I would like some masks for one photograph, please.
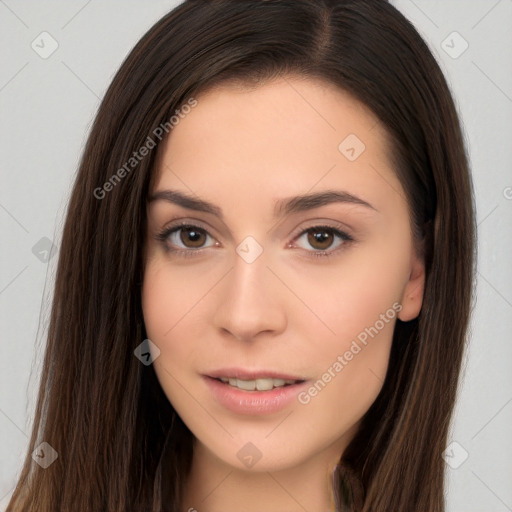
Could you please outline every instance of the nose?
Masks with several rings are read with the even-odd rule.
[[[215,312],[214,319],[215,328],[228,333],[240,341],[250,341],[265,334],[271,338],[286,330],[287,320],[284,301],[286,289],[267,266],[267,260],[264,253],[254,261],[249,263],[235,253],[234,265],[222,281],[218,306]]]

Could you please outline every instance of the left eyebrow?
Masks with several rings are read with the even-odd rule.
[[[334,203],[347,203],[362,206],[373,210],[377,212],[376,208],[366,201],[345,191],[330,190],[326,190],[321,192],[290,197],[281,199],[276,202],[274,208],[274,218],[310,210]],[[174,190],[160,190],[151,195],[148,200],[149,203],[159,200],[163,200],[181,206],[185,208],[212,214],[223,220],[223,213],[220,207],[202,199],[192,196],[185,192]]]
[[[327,190],[317,193],[301,195],[282,199],[276,202],[274,213],[274,217],[282,216],[309,210],[334,203],[348,203],[365,207],[377,211],[379,211],[366,201],[345,191]]]

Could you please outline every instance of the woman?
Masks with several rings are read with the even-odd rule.
[[[245,2],[224,0],[213,2],[186,1],[155,24],[134,48],[115,77],[101,105],[87,143],[69,205],[61,247],[48,343],[30,451],[8,509],[12,512],[70,510],[106,511],[265,510],[444,511],[444,450],[453,409],[471,304],[474,269],[474,232],[473,193],[460,126],[449,88],[432,54],[410,23],[385,0],[276,0]],[[36,464],[51,448],[59,456],[50,464]]]

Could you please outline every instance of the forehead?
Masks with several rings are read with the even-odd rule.
[[[186,114],[182,114],[179,122],[162,143],[153,190],[165,187],[187,190],[202,197],[223,197],[235,204],[254,201],[256,197],[272,196],[277,197],[303,193],[314,188],[330,188],[349,187],[354,194],[364,195],[382,193],[386,185],[395,195],[400,186],[391,165],[389,135],[372,111],[345,91],[323,81],[294,77],[283,77],[255,87],[245,87],[229,83],[221,84],[197,96],[197,105]]]

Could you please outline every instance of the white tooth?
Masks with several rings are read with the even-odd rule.
[[[286,384],[292,384],[296,382],[293,380],[289,380],[267,377],[269,378],[261,378],[253,380],[245,380],[234,378],[220,377],[219,379],[223,382],[228,383],[232,386],[237,387],[242,390],[249,391],[259,390],[260,391],[268,391],[278,387],[282,387]]]
[[[243,390],[250,391],[252,391],[256,389],[256,381],[254,380],[246,380],[236,379],[237,381],[237,387]]]
[[[256,388],[261,391],[271,390],[273,388],[274,384],[274,379],[270,378],[258,378],[260,379],[256,379]]]

